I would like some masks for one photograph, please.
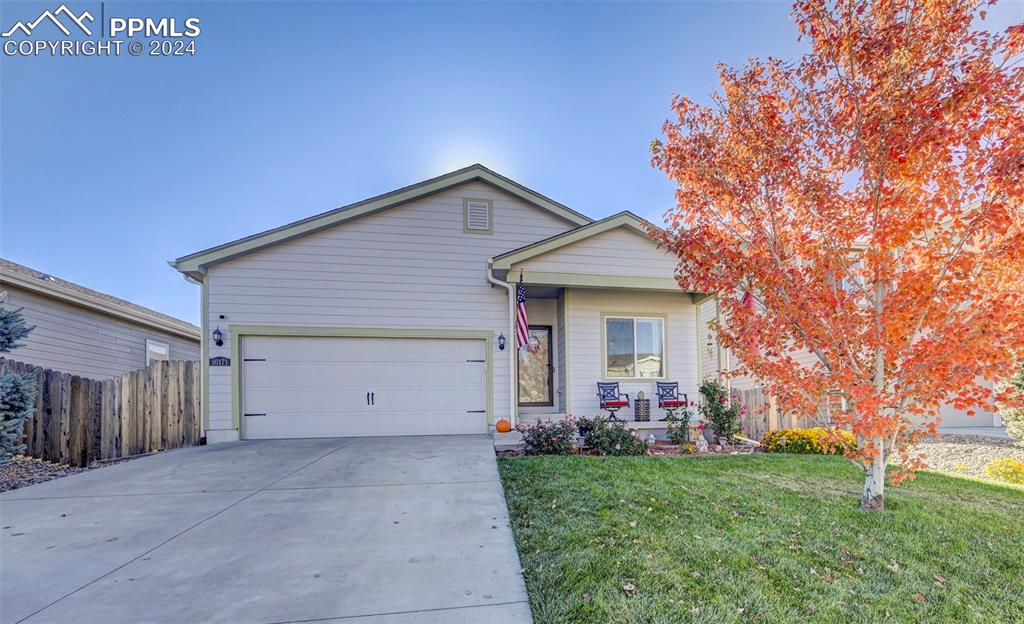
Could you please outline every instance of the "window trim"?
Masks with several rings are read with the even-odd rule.
[[[488,235],[493,235],[494,228],[493,217],[493,200],[464,197],[463,200],[463,230],[465,234]],[[469,228],[469,208],[470,204],[483,204],[487,206],[488,216],[488,230]]]
[[[170,361],[170,350],[169,345],[170,344],[146,338],[146,367],[150,366],[155,361]],[[151,348],[155,346],[160,348],[164,351],[165,359],[163,360],[155,360],[150,357],[153,352]]]
[[[617,382],[651,382],[669,379],[668,336],[668,315],[664,313],[618,312],[602,312],[601,317],[601,358],[600,365],[602,381]],[[662,375],[657,377],[608,377],[607,362],[607,323],[608,319],[632,320],[634,324],[634,373],[636,369],[636,320],[660,320],[662,328]]]

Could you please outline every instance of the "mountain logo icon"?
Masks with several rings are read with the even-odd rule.
[[[48,19],[67,36],[71,37],[72,31],[61,21],[60,16],[65,17],[90,37],[92,32],[85,22],[94,22],[94,16],[86,10],[81,15],[77,15],[65,5],[61,4],[59,8],[54,11],[46,10],[37,18],[30,22],[26,23],[19,20],[8,30],[0,34],[4,38],[11,37],[15,32],[20,32],[27,36],[31,35],[34,29]]]

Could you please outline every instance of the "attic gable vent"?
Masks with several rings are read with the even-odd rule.
[[[493,214],[493,206],[491,200],[463,199],[464,217],[463,221],[465,233],[480,234],[493,234],[493,228],[492,218]]]

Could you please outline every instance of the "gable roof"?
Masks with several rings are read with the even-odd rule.
[[[487,183],[577,226],[592,223],[592,219],[530,189],[479,164],[474,165],[374,197],[234,241],[178,258],[169,263],[179,271],[197,277],[202,273],[203,267],[370,214],[398,206],[475,180]]]
[[[0,258],[0,283],[7,284],[79,306],[197,341],[200,339],[200,328],[192,324],[173,317],[119,298],[61,279],[2,258]]]
[[[512,265],[578,242],[617,228],[626,228],[647,237],[652,230],[661,231],[655,225],[628,211],[624,211],[605,218],[530,244],[494,257],[493,262],[493,268],[497,270],[510,269]],[[657,244],[652,239],[651,244]]]

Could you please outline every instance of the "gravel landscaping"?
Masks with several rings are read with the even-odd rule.
[[[0,491],[11,490],[43,482],[84,471],[87,469],[61,465],[30,457],[18,455],[11,458],[9,462],[0,465]]]
[[[1009,458],[1024,461],[1024,448],[1014,446],[1012,439],[964,435],[945,435],[940,438],[924,440],[915,447],[915,455],[921,457],[930,470],[954,474],[985,478],[985,466],[994,459]]]
[[[88,467],[82,468],[62,465],[27,456],[19,455],[12,457],[9,462],[0,465],[0,492],[16,489],[78,473],[132,460],[144,455],[125,457],[94,463]]]

